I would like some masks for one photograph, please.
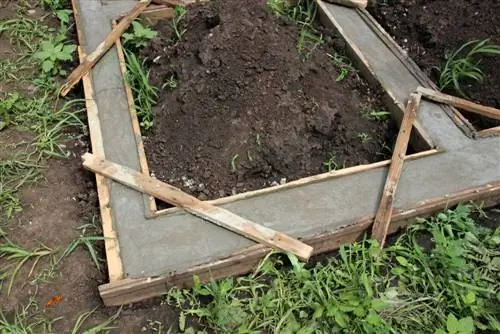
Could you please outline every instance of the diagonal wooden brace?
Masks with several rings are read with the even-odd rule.
[[[393,153],[386,181],[380,202],[379,208],[376,214],[372,230],[372,238],[376,239],[383,248],[392,216],[394,200],[399,179],[401,175],[410,136],[411,132],[412,126],[416,118],[421,98],[421,93],[412,93],[407,104],[404,116],[400,128]]]
[[[241,235],[272,248],[295,254],[300,260],[307,261],[313,253],[312,247],[300,241],[289,236],[253,222],[237,215],[227,210],[199,200],[177,188],[149,176],[126,167],[103,159],[89,153],[85,153],[82,157],[84,167],[89,170],[102,175],[136,190],[155,197],[183,209],[188,212]]]

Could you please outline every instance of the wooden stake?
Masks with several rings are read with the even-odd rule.
[[[327,2],[344,6],[348,7],[364,9],[367,7],[368,0],[324,0]]]
[[[418,87],[417,91],[422,94],[422,96],[433,101],[450,105],[454,107],[485,116],[493,119],[500,120],[500,110],[492,107],[482,106],[484,105],[477,104],[468,100],[445,94],[435,90],[422,87]]]
[[[421,93],[411,93],[401,125],[393,153],[384,189],[382,195],[378,211],[377,212],[372,230],[372,238],[377,239],[383,248],[387,234],[389,228],[397,185],[401,174],[411,132],[413,124],[416,118],[421,97]]]
[[[110,162],[86,152],[83,156],[83,165],[85,168],[121,183],[143,193],[153,196],[173,205],[180,207],[192,214],[207,220],[215,224],[275,249],[278,249],[295,254],[301,260],[307,261],[313,252],[313,248],[289,236],[243,218],[228,211],[197,199],[170,185],[126,167]]]
[[[102,57],[111,47],[115,45],[116,40],[126,31],[134,19],[138,17],[146,8],[149,4],[149,0],[141,0],[113,29],[111,33],[106,37],[104,41],[100,43],[94,51],[85,57],[85,58],[75,70],[71,73],[66,82],[61,89],[61,95],[65,96],[81,79]]]

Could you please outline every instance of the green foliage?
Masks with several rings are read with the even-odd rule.
[[[166,88],[171,91],[172,90],[176,89],[178,85],[177,81],[174,75],[170,75],[167,79],[162,86],[162,89],[164,89]]]
[[[365,116],[370,119],[376,121],[384,121],[390,119],[391,115],[391,113],[387,111],[372,109],[367,109],[364,113]]]
[[[33,260],[33,263],[30,272],[31,273],[41,258],[53,254],[54,251],[44,246],[39,247],[32,250],[25,249],[18,245],[13,243],[6,239],[0,246],[0,259],[4,259],[6,264],[5,267],[0,268],[3,271],[9,271],[10,280],[8,285],[7,294],[10,294],[16,276],[23,265],[29,260]]]
[[[326,159],[322,164],[325,169],[329,172],[339,169],[339,166],[335,160],[335,156],[333,154],[329,154],[329,155]]]
[[[349,58],[338,53],[334,53],[333,55],[331,54],[327,54],[331,61],[337,68],[339,70],[339,74],[336,79],[337,82],[341,81],[348,77],[351,72],[353,71],[353,67],[352,62]]]
[[[187,12],[185,8],[181,6],[175,6],[172,20],[171,25],[175,35],[175,39],[174,42],[180,41],[187,30],[184,26],[184,22],[187,15]]]
[[[127,51],[125,52],[127,67],[126,80],[128,81],[133,93],[136,112],[141,126],[144,130],[150,129],[153,125],[154,114],[153,111],[153,107],[156,103],[158,98],[158,89],[149,83],[149,72],[145,68],[145,60],[141,63],[133,53]]]
[[[271,253],[260,264],[252,275],[203,284],[195,277],[193,290],[171,289],[165,301],[182,309],[181,318],[194,317],[202,319],[209,328],[220,333],[456,333],[471,333],[475,329],[497,333],[500,329],[500,311],[498,307],[500,286],[500,227],[494,231],[477,226],[471,217],[471,206],[460,206],[453,210],[446,210],[430,220],[421,220],[413,226],[393,244],[381,249],[376,241],[370,240],[341,247],[337,256],[325,264],[318,264],[309,269],[293,255],[287,255],[289,266],[284,265],[283,257],[274,258]],[[418,242],[424,239],[431,240],[426,251]]]
[[[42,7],[45,9],[49,9],[53,11],[61,10],[68,7],[68,1],[66,0],[41,0]]]
[[[484,79],[484,74],[479,67],[481,60],[476,57],[487,55],[500,55],[500,46],[496,45],[488,44],[489,40],[485,39],[480,41],[476,40],[470,41],[464,44],[454,51],[445,55],[446,63],[440,68],[438,68],[439,74],[439,78],[438,85],[441,90],[449,88],[453,88],[456,92],[465,97],[467,97],[461,86],[466,79],[478,83],[482,83]]]
[[[149,41],[153,39],[157,36],[157,32],[148,27],[143,26],[138,20],[132,21],[132,25],[129,31],[123,34],[124,42],[124,47],[128,50],[136,50],[145,47]]]
[[[47,40],[41,42],[41,50],[35,53],[34,53],[33,57],[41,62],[42,68],[43,73],[55,76],[60,75],[66,75],[66,71],[62,69],[62,63],[65,61],[71,61],[76,49],[76,45],[68,44],[61,42]]]

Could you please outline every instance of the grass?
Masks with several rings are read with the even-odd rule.
[[[391,113],[387,111],[374,109],[369,108],[363,112],[364,116],[374,121],[383,121],[387,120],[391,118]]]
[[[136,111],[140,125],[144,130],[148,130],[153,127],[154,122],[153,121],[154,118],[153,107],[156,103],[158,98],[158,89],[149,83],[149,72],[147,69],[146,71],[145,60],[141,63],[134,54],[126,50],[125,49],[125,54],[127,69],[126,78],[133,92]]]
[[[369,134],[368,134],[364,132],[360,132],[362,133],[358,133],[358,135],[357,135],[361,142],[363,144],[371,140],[372,139]]]
[[[337,170],[339,167],[339,166],[335,160],[335,156],[332,154],[330,154],[321,165],[329,172]]]
[[[261,263],[252,275],[203,284],[195,277],[193,290],[172,289],[165,301],[182,309],[181,318],[192,317],[200,319],[214,332],[231,333],[471,333],[475,330],[498,332],[500,328],[499,291],[500,228],[491,230],[476,225],[471,215],[472,206],[459,206],[454,210],[447,210],[428,220],[421,219],[417,224],[412,226],[391,245],[381,250],[376,241],[368,240],[341,247],[336,257],[330,259],[328,263],[307,267],[292,255],[277,257],[270,255]],[[425,250],[419,241],[425,238],[431,241]]]
[[[488,55],[500,55],[500,45],[487,44],[490,40],[486,39],[484,40],[474,40],[465,43],[456,50],[445,55],[445,62],[443,66],[438,68],[439,76],[438,85],[441,90],[452,88],[462,96],[467,97],[462,88],[462,84],[467,80],[477,83],[482,83],[484,80],[484,74],[479,66],[481,61],[478,57]]]
[[[237,161],[239,157],[238,153],[237,155],[236,153],[232,158],[230,163],[231,167],[231,172],[235,173],[236,171],[237,173]]]
[[[187,12],[185,8],[181,6],[175,6],[171,23],[172,28],[174,32],[175,38],[174,42],[180,41],[187,30],[184,26],[186,17],[187,16]]]
[[[287,18],[299,26],[299,34],[296,45],[297,50],[305,59],[309,59],[312,55],[313,51],[325,43],[323,36],[313,26],[317,12],[317,6],[314,1],[308,0],[298,0],[296,5],[291,5],[285,0],[268,0],[267,3],[269,9],[278,16]]]
[[[342,81],[347,78],[350,74],[354,70],[352,62],[349,58],[338,53],[333,53],[335,54],[327,54],[331,61],[337,68],[339,72],[339,74],[336,79],[337,83],[338,82]]]
[[[100,272],[101,269],[100,262],[103,260],[98,257],[98,252],[95,247],[95,242],[105,241],[105,237],[95,235],[91,236],[87,235],[87,231],[90,229],[97,229],[95,220],[93,220],[92,223],[84,224],[77,229],[80,230],[80,235],[71,242],[66,248],[57,261],[57,264],[76,250],[79,246],[83,246],[87,249],[92,260],[95,265]]]
[[[31,250],[25,249],[14,243],[6,239],[0,246],[0,257],[7,261],[7,265],[0,269],[7,271],[8,269],[10,279],[7,288],[7,294],[10,294],[16,277],[20,269],[25,265],[28,260],[33,260],[33,262],[28,277],[31,275],[38,262],[44,257],[54,254],[55,251],[45,246],[41,246]]]
[[[50,320],[39,308],[37,305],[38,304],[35,298],[31,297],[27,305],[18,307],[12,317],[7,317],[0,309],[0,333],[5,334],[24,334],[47,333],[53,333],[52,325],[61,318],[58,318]]]

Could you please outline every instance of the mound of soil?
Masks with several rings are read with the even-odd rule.
[[[295,47],[299,31],[296,25],[274,15],[267,9],[266,1],[253,1],[242,4],[240,0],[225,0],[187,8],[186,33],[179,42],[172,44],[173,34],[170,21],[160,22],[155,28],[160,34],[141,54],[150,61],[152,82],[159,87],[173,74],[177,79],[178,87],[172,91],[162,90],[160,102],[155,111],[155,126],[151,133],[146,133],[145,148],[151,171],[158,178],[175,185],[202,199],[214,199],[320,173],[326,171],[325,161],[331,160],[330,166],[343,167],[373,162],[386,158],[380,154],[391,143],[395,130],[391,121],[373,121],[362,115],[362,110],[380,107],[380,99],[355,73],[341,82],[335,81],[339,73],[330,60],[326,52],[335,53],[331,46],[336,41],[328,36],[326,45],[314,51],[306,61]]]
[[[369,9],[374,16],[381,24],[409,54],[409,56],[437,83],[437,73],[433,67],[444,65],[446,52],[454,51],[468,41],[490,39],[490,43],[500,45],[500,26],[497,21],[500,16],[500,0],[395,0],[389,5],[378,4]],[[500,108],[500,55],[481,57],[479,66],[486,76],[482,84],[476,83],[464,84],[462,87],[465,93],[472,99],[484,105]],[[500,125],[500,122],[466,115],[477,128],[481,129]],[[451,94],[458,94],[452,90],[447,90]]]

